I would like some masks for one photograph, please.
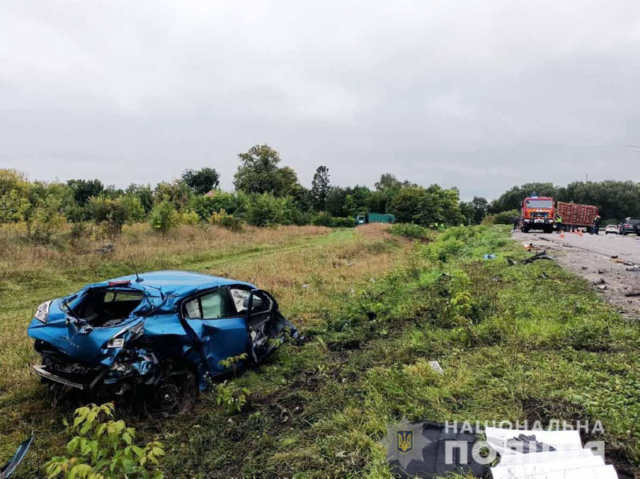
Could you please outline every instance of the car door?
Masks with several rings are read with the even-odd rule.
[[[199,294],[195,297],[189,298],[183,303],[181,314],[183,319],[192,333],[208,370],[212,377],[227,371],[233,366],[231,364],[224,365],[220,362],[246,353],[249,345],[249,337],[245,319],[235,308],[227,287],[220,287]]]
[[[277,323],[274,316],[279,314],[277,304],[274,298],[265,291],[257,289],[253,289],[245,285],[232,285],[229,289],[237,312],[245,316],[249,337],[249,350],[255,363],[258,363],[272,351],[278,345],[270,341],[274,339],[277,331],[273,330]]]

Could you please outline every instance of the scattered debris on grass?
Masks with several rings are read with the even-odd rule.
[[[433,371],[439,374],[444,374],[444,371],[438,361],[429,361],[429,365]]]
[[[491,427],[485,430],[488,444],[500,454],[500,462],[491,469],[492,479],[526,479],[531,477],[551,479],[617,479],[618,475],[613,465],[606,465],[601,451],[595,451],[588,447],[584,448],[578,430],[547,431],[543,430],[515,430],[495,428]]]
[[[33,433],[29,438],[22,442],[18,447],[14,455],[0,470],[0,479],[9,479],[23,460],[29,450],[34,439]]]
[[[455,431],[447,425],[428,421],[411,423],[404,421],[389,427],[383,442],[387,452],[387,460],[390,464],[393,471],[403,477],[412,478],[416,477],[431,479],[446,477],[453,473],[471,474],[475,477],[484,477],[489,471],[488,465],[478,462],[471,453],[476,444],[480,444],[478,436],[474,431]],[[451,451],[454,444],[458,451]]]
[[[529,264],[539,260],[553,260],[553,257],[552,257],[548,255],[546,250],[537,253],[533,256],[528,258],[524,261],[525,264]]]

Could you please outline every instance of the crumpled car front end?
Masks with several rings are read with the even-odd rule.
[[[38,307],[28,329],[29,336],[35,340],[34,347],[41,357],[41,363],[33,366],[33,370],[56,392],[71,390],[105,392],[112,394],[121,394],[136,385],[155,385],[161,376],[158,358],[150,345],[145,344],[145,322],[164,301],[162,294],[154,290],[150,291],[141,284],[127,280],[92,284],[69,296],[48,301]]]

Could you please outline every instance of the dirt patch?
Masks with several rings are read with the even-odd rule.
[[[535,252],[546,250],[559,264],[589,281],[595,290],[618,309],[626,318],[640,319],[640,236],[595,235],[571,233],[559,234],[541,234],[516,232],[512,235],[514,239],[523,243],[533,243]]]
[[[569,424],[573,424],[578,421],[585,422],[587,418],[586,412],[582,406],[565,400],[559,400],[532,398],[527,398],[521,402],[523,411],[528,424],[539,424],[544,428],[549,427],[552,420],[565,421]]]

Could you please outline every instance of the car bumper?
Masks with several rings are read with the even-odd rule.
[[[78,389],[83,390],[87,389],[87,385],[81,383],[75,382],[58,375],[52,373],[46,370],[43,365],[33,365],[32,368],[39,376],[46,379],[69,387]]]

